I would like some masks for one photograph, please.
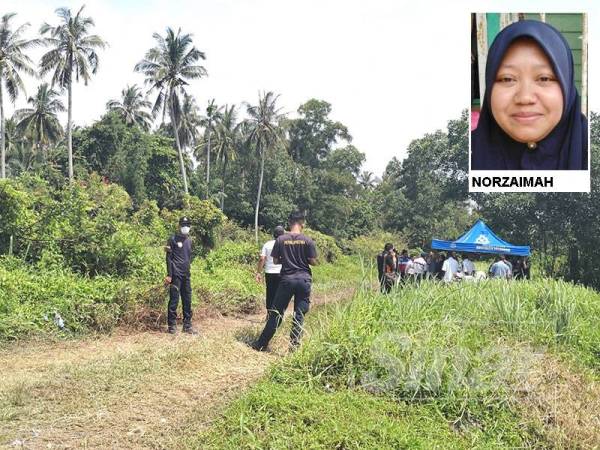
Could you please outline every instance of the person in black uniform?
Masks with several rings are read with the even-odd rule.
[[[377,256],[378,278],[380,286],[380,292],[386,292],[385,282],[385,274],[384,270],[385,262],[386,258],[390,252],[394,249],[393,243],[386,243],[382,252],[379,254]]]
[[[304,315],[309,311],[312,275],[310,266],[317,264],[317,255],[314,241],[302,233],[304,227],[305,219],[302,213],[297,212],[291,214],[289,218],[290,231],[278,237],[271,253],[274,264],[281,264],[281,280],[274,300],[273,309],[269,310],[268,320],[263,331],[258,339],[252,346],[256,350],[265,351],[269,343],[282,321],[284,313],[293,295],[294,298],[294,308],[292,328],[290,339],[290,347],[293,351],[299,344],[303,329]]]
[[[180,228],[180,232],[170,237],[165,248],[166,254],[167,275],[164,281],[166,285],[169,285],[168,324],[168,332],[172,334],[176,333],[177,308],[179,300],[181,294],[183,316],[183,332],[191,334],[199,334],[192,326],[191,287],[191,276],[190,269],[192,258],[192,243],[189,234],[191,227],[191,221],[186,217],[182,217],[179,222]]]

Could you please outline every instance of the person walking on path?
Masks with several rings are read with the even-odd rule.
[[[189,235],[191,228],[191,221],[186,217],[182,217],[179,221],[179,232],[170,237],[165,248],[166,254],[167,276],[165,277],[164,284],[169,286],[169,299],[167,315],[168,331],[171,334],[176,334],[177,310],[180,295],[182,300],[183,320],[183,332],[190,334],[198,334],[197,330],[193,328],[192,324],[191,289],[191,274],[190,270],[193,257],[192,250],[192,243]]]
[[[283,226],[278,226],[274,228],[273,239],[266,242],[263,246],[261,251],[256,274],[256,281],[260,283],[262,281],[263,269],[266,288],[266,308],[267,312],[273,308],[273,303],[280,281],[281,277],[280,273],[282,265],[273,263],[273,259],[271,255],[273,248],[277,238],[285,233]]]
[[[257,351],[266,351],[270,341],[283,320],[284,313],[293,295],[294,298],[294,307],[292,329],[290,337],[290,347],[293,351],[298,346],[302,333],[305,314],[309,311],[312,279],[312,274],[310,266],[317,264],[317,253],[314,241],[302,233],[305,222],[304,214],[298,212],[290,214],[289,221],[290,231],[278,237],[274,245],[271,255],[275,264],[281,264],[281,280],[274,300],[273,309],[269,311],[267,322],[259,338],[252,346]]]

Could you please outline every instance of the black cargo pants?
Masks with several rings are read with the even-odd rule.
[[[274,301],[273,308],[269,310],[267,323],[256,344],[257,348],[266,348],[283,319],[284,313],[287,308],[292,297],[294,297],[294,308],[292,328],[290,336],[291,344],[296,345],[298,344],[302,334],[304,321],[304,315],[308,312],[310,305],[311,279],[307,278],[282,278],[279,285]]]
[[[184,328],[189,328],[192,324],[192,314],[191,299],[192,295],[191,286],[191,281],[190,276],[174,276],[170,285],[169,293],[168,316],[168,325],[170,328],[176,326],[177,314],[177,309],[180,295],[182,300],[183,320],[183,324]]]

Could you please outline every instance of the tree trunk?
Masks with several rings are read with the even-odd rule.
[[[74,177],[73,170],[73,164],[72,141],[72,73],[68,83],[68,110],[67,133],[68,161],[69,169],[68,167],[69,175],[69,180],[73,181]]]
[[[227,160],[228,159],[224,158],[223,165],[222,183],[221,196],[221,210],[223,213],[224,209],[224,200],[225,192],[224,194],[225,186],[225,180],[226,174]]]
[[[207,154],[206,177],[206,198],[208,201],[210,195],[209,191],[210,173],[210,161],[211,139],[211,130],[212,122],[213,121],[209,120],[208,125],[208,130],[207,128],[208,134],[207,150]]]
[[[260,169],[259,184],[258,188],[256,205],[255,214],[255,238],[257,244],[258,242],[258,216],[259,212],[260,202],[262,187],[264,171],[264,149],[261,153],[261,162]]]
[[[170,111],[171,121],[172,125],[179,157],[180,167],[184,187],[184,191],[186,195],[188,194],[187,175],[186,177],[185,165],[181,146],[178,133],[178,130],[175,118],[174,101],[174,96],[170,92]]]
[[[0,178],[5,180],[6,176],[6,171],[5,167],[6,163],[5,138],[5,126],[4,113],[3,102],[2,81],[1,72],[0,75],[0,145],[1,161]]]

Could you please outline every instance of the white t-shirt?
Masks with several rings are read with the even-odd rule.
[[[473,273],[475,272],[475,268],[474,263],[467,258],[466,257],[463,261],[462,266],[463,264],[463,272],[468,273]]]
[[[453,281],[455,275],[458,271],[459,268],[458,263],[454,258],[448,257],[444,262],[442,267],[442,271],[444,271],[444,276],[443,280],[447,282]]]
[[[423,257],[416,257],[413,263],[414,271],[415,274],[420,275],[426,273],[427,269],[427,263]]]
[[[274,264],[271,255],[275,242],[275,240],[270,240],[265,243],[262,248],[261,252],[261,256],[266,257],[265,264],[265,273],[274,274],[279,274],[282,266]]]
[[[405,273],[408,275],[414,275],[415,273],[415,269],[414,262],[411,260],[409,260],[406,264],[405,269]]]

